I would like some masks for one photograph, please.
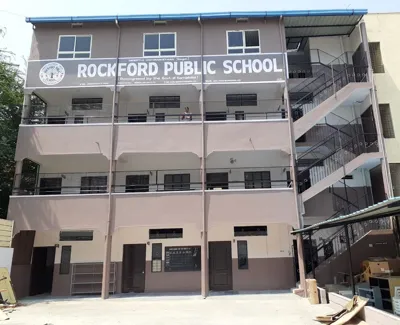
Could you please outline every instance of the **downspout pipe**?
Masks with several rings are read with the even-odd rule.
[[[117,18],[115,24],[118,30],[117,39],[116,62],[116,73],[114,82],[113,99],[111,118],[110,147],[108,179],[108,215],[106,227],[105,245],[103,265],[102,286],[101,298],[105,299],[109,298],[109,286],[110,274],[111,254],[112,238],[115,215],[112,193],[114,183],[114,179],[113,175],[116,167],[115,154],[115,117],[116,107],[119,101],[118,90],[119,59],[120,53],[120,45],[121,31]]]
[[[203,24],[199,15],[198,22],[200,26],[200,55],[201,77],[200,96],[199,100],[200,104],[201,122],[202,135],[201,138],[201,174],[202,206],[202,228],[201,237],[202,241],[201,258],[201,293],[203,298],[207,298],[209,289],[208,276],[208,218],[206,210],[206,197],[205,193],[206,173],[206,150],[205,127],[204,119],[205,115],[204,108],[204,66],[203,62],[204,56],[204,37]]]
[[[284,86],[284,94],[285,104],[287,112],[289,132],[290,146],[291,153],[290,154],[290,170],[295,203],[297,212],[297,225],[295,226],[302,228],[303,224],[301,212],[302,211],[300,195],[298,193],[296,165],[296,149],[294,137],[293,121],[288,89],[288,75],[287,58],[285,36],[283,32],[284,28],[283,21],[283,16],[280,16],[279,24],[280,42],[282,54],[283,66],[283,77],[285,81]],[[298,262],[300,282],[300,287],[303,291],[305,298],[306,294],[306,281],[305,267],[303,238],[301,234],[297,235],[297,246]]]

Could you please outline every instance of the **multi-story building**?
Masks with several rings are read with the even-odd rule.
[[[361,21],[366,10],[335,10],[328,11],[257,12],[129,16],[27,18],[34,28],[25,89],[25,102],[16,151],[16,177],[9,208],[9,219],[15,220],[14,255],[12,274],[15,289],[20,296],[47,292],[56,295],[100,293],[103,285],[103,296],[117,292],[199,292],[235,290],[290,289],[296,285],[296,268],[304,281],[303,240],[290,235],[291,229],[328,218],[347,209],[360,208],[379,198],[392,195],[372,74],[365,26]],[[381,167],[379,173],[371,174],[375,167]],[[372,177],[379,179],[376,187]]]
[[[391,41],[394,33],[394,28],[399,28],[399,13],[384,13],[382,14],[370,14],[365,17],[366,27],[373,60],[374,81],[376,86],[385,144],[387,149],[387,155],[390,167],[392,181],[393,183],[394,196],[400,196],[400,144],[399,140],[400,128],[400,117],[399,112],[395,109],[400,103],[400,93],[399,86],[400,82],[399,67],[397,63],[397,44]]]

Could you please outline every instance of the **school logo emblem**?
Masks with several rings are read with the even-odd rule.
[[[46,85],[50,86],[55,85],[62,81],[65,75],[65,70],[63,66],[59,63],[55,62],[51,62],[46,64],[41,68],[41,69],[39,73],[39,77],[42,82]]]

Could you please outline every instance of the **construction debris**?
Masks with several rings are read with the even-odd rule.
[[[350,324],[349,322],[353,320],[352,324],[364,324],[359,321],[354,322],[353,318],[367,305],[368,299],[358,296],[354,296],[344,307],[343,309],[336,313],[322,316],[318,316],[314,319],[322,323],[333,325],[339,325]]]
[[[16,304],[16,300],[9,273],[7,269],[8,268],[0,268],[0,303],[8,305],[9,304]]]

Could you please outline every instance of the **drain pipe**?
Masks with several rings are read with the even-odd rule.
[[[201,294],[203,298],[207,298],[209,289],[208,276],[208,223],[206,209],[205,183],[206,179],[206,147],[205,130],[204,115],[205,117],[204,108],[204,66],[203,61],[204,53],[203,55],[204,47],[204,36],[203,25],[200,17],[198,17],[198,22],[200,26],[200,48],[201,56],[200,54],[201,78],[201,85],[199,103],[200,101],[200,108],[202,128],[201,159],[201,179],[202,201],[202,230],[201,235],[202,239],[201,260]]]
[[[302,211],[301,204],[301,198],[298,194],[297,180],[296,167],[296,161],[295,157],[296,153],[296,148],[295,144],[292,114],[289,97],[288,86],[287,59],[285,37],[283,34],[282,30],[284,30],[283,20],[283,16],[280,16],[279,24],[280,40],[282,54],[283,66],[283,70],[285,83],[284,96],[288,119],[289,130],[290,148],[291,152],[290,157],[290,169],[294,194],[295,203],[297,212],[297,227],[302,229],[303,225],[301,211]],[[297,234],[297,248],[299,271],[300,283],[300,287],[303,291],[305,298],[306,296],[306,281],[305,283],[306,276],[305,271],[304,250],[303,239],[302,234]]]
[[[109,298],[109,284],[110,274],[111,254],[112,238],[115,213],[112,194],[114,179],[114,173],[116,165],[115,156],[115,114],[117,103],[119,102],[118,85],[119,60],[120,50],[121,29],[116,18],[115,23],[118,30],[116,60],[116,72],[114,84],[112,109],[111,116],[110,148],[108,180],[108,216],[106,228],[105,245],[104,258],[103,263],[102,286],[101,298],[105,299]]]

